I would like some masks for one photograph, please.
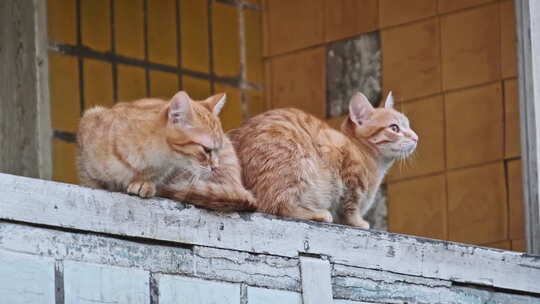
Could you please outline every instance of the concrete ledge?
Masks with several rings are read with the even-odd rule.
[[[481,285],[522,292],[540,294],[540,257],[520,253],[381,232],[358,229],[337,225],[291,220],[260,214],[220,214],[199,209],[190,205],[163,199],[151,199],[145,200],[119,193],[114,193],[36,179],[0,174],[0,217],[8,226],[0,226],[0,243],[9,241],[9,229],[25,229],[26,224],[39,225],[56,229],[92,232],[107,237],[165,242],[177,248],[167,253],[171,258],[180,252],[181,248],[193,246],[216,252],[226,250],[235,251],[238,258],[238,273],[244,269],[242,260],[250,261],[249,256],[255,257],[261,255],[275,260],[285,270],[274,278],[267,277],[271,284],[281,282],[279,288],[295,291],[299,289],[297,266],[298,256],[303,254],[320,256],[329,260],[339,275],[333,281],[345,282],[352,280],[342,274],[347,269],[361,269],[366,272],[383,273],[423,278],[432,282],[442,281],[439,287],[449,286],[454,283]],[[355,285],[341,290],[354,294]],[[25,246],[18,241],[13,241],[13,246]],[[140,257],[150,263],[153,257]],[[281,274],[286,279],[278,279]]]

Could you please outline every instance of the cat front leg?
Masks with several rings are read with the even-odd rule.
[[[299,207],[294,208],[287,208],[287,211],[281,211],[278,215],[292,217],[294,218],[313,221],[331,223],[333,222],[333,218],[331,213],[327,210],[323,209],[310,209]]]
[[[361,217],[359,208],[353,212],[349,212],[344,214],[343,220],[343,224],[344,224],[365,229],[369,229],[370,228],[370,224]]]
[[[154,182],[141,180],[135,180],[130,183],[127,188],[127,193],[130,194],[139,196],[143,198],[147,198],[155,196],[156,192],[156,185]]]
[[[342,224],[348,225],[365,229],[369,229],[371,224],[364,220],[361,214],[361,209],[359,203],[358,196],[362,197],[360,193],[355,192],[342,204],[341,209],[341,220]]]

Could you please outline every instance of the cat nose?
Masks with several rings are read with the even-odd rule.
[[[215,153],[213,153],[210,159],[210,166],[212,170],[217,169],[219,166],[219,159]]]
[[[418,135],[414,132],[411,132],[410,135],[410,139],[414,141],[416,143],[417,143],[419,139]]]

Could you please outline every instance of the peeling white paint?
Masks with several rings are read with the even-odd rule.
[[[318,270],[311,275],[313,282],[323,284],[316,290],[322,290],[331,284],[335,303],[439,303],[540,303],[540,257],[499,250],[327,224],[289,220],[261,214],[220,214],[198,209],[188,205],[164,199],[145,200],[121,194],[83,188],[77,186],[0,174],[0,250],[12,254],[37,255],[66,263],[77,262],[98,264],[104,267],[119,267],[145,272],[149,282],[166,274],[175,277],[187,277],[241,285],[240,291],[241,303],[249,304],[246,290],[256,287],[273,292],[298,292],[309,282],[300,271],[300,260],[319,255],[327,259],[332,283],[317,280]],[[150,284],[151,294],[158,298],[160,289]],[[494,291],[477,285],[497,287]],[[58,280],[70,279],[60,276]]]

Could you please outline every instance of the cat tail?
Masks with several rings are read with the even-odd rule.
[[[255,211],[257,208],[255,200],[252,194],[240,185],[235,185],[211,183],[196,183],[188,188],[176,189],[169,187],[164,187],[160,192],[160,196],[183,202],[187,202],[199,207],[212,210],[224,212],[245,211]]]

